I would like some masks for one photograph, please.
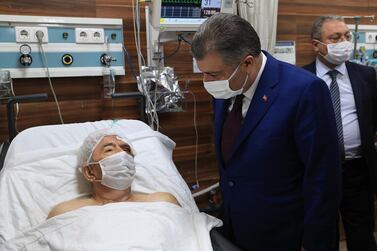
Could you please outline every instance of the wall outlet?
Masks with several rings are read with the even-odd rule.
[[[20,26],[16,26],[15,28],[16,38],[16,42],[25,43],[38,43],[38,40],[36,36],[36,32],[38,31],[42,31],[44,35],[42,39],[42,43],[48,43],[48,31],[47,27],[37,27],[39,26],[34,27]]]
[[[97,44],[101,44],[105,43],[104,30],[103,28],[76,28],[75,31],[76,39],[76,43],[80,43]]]
[[[365,35],[365,39],[366,41],[364,42],[369,43],[373,43],[377,44],[377,32],[366,32]]]

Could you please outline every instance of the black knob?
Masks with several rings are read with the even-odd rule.
[[[65,65],[71,65],[73,63],[73,59],[72,55],[68,54],[64,54],[62,57],[62,63]]]
[[[32,64],[32,60],[33,61],[31,56],[27,54],[28,55],[21,55],[19,59],[19,62],[22,64],[20,65],[26,66],[30,66]]]

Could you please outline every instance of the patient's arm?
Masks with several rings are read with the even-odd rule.
[[[52,209],[48,215],[47,219],[48,219],[55,216],[62,214],[66,212],[71,211],[70,209],[69,211],[69,206],[68,206],[64,204],[68,204],[68,202],[63,202],[65,203],[61,203],[56,206]]]
[[[165,192],[155,192],[157,193],[150,194],[149,197],[149,201],[163,201],[172,203],[176,205],[180,206],[179,202],[177,200],[172,194]]]
[[[177,200],[172,194],[165,192],[158,192],[149,194],[139,193],[134,193],[130,199],[129,200],[129,201],[136,202],[168,202],[176,205],[181,206]]]
[[[55,216],[71,211],[78,209],[85,206],[94,205],[101,205],[105,204],[97,201],[93,198],[88,198],[86,199],[76,199],[60,203],[52,209],[47,218],[48,219]],[[133,202],[161,202],[159,201],[169,202],[174,204],[180,206],[177,200],[172,194],[164,192],[158,192],[150,194],[134,194],[126,201]],[[115,200],[111,202],[116,202]],[[106,203],[111,203],[110,201]],[[117,201],[120,202],[122,201]]]
[[[89,199],[83,199],[79,200],[72,200],[64,202],[61,203],[55,206],[50,212],[47,218],[48,219],[55,216],[71,211],[78,209],[82,207],[90,205],[94,205],[94,203]]]

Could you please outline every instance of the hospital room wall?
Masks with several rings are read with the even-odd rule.
[[[297,61],[298,65],[306,64],[313,59],[309,41],[310,26],[315,17],[323,14],[334,13],[342,15],[369,15],[377,12],[377,0],[364,1],[356,0],[334,0],[330,2],[323,0],[312,1],[306,0],[279,0],[278,27],[277,40],[295,40],[297,44]],[[102,77],[77,77],[75,78],[53,78],[53,82],[57,96],[59,100],[65,123],[91,121],[113,118],[139,118],[135,100],[111,100],[102,98]],[[0,1],[0,14],[37,15],[58,16],[123,18],[125,45],[131,56],[135,69],[137,64],[137,60],[133,29],[131,0],[56,0],[44,1],[30,0]],[[192,60],[187,43],[182,43],[181,48],[173,57],[166,59],[165,64],[173,67],[180,80],[182,89],[189,80],[188,89],[195,94],[197,104],[197,123],[199,136],[198,159],[199,180],[204,184],[213,182],[218,179],[213,147],[213,136],[211,98],[204,89],[201,82],[201,75],[192,73]],[[178,144],[174,154],[174,160],[183,177],[190,183],[194,182],[195,133],[193,125],[193,116],[194,104],[192,96],[187,95],[184,113],[165,113],[160,115],[161,131],[169,136]],[[47,102],[39,103],[20,104],[17,127],[20,131],[28,127],[46,124],[58,124],[59,120],[55,104],[52,98],[47,79],[14,79],[15,93],[21,95],[47,92],[50,98]],[[125,76],[117,77],[117,92],[137,91],[137,87],[131,73],[131,68],[127,63]],[[0,103],[0,141],[6,140],[7,134],[5,104]],[[142,51],[146,56],[144,5],[142,5],[141,39]],[[177,42],[170,42],[165,45],[165,52],[167,56],[177,47]]]

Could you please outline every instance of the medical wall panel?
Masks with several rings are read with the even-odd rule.
[[[10,71],[13,78],[57,77],[80,76],[102,76],[108,67],[114,71],[115,75],[124,75],[123,28],[123,24],[122,19],[104,18],[88,18],[66,17],[40,16],[0,15],[0,69]]]

